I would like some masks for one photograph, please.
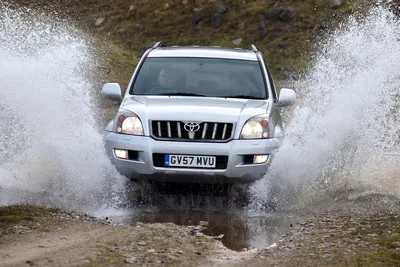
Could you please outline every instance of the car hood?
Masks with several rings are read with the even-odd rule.
[[[193,121],[227,122],[240,123],[241,120],[246,120],[250,117],[257,115],[262,114],[267,112],[268,105],[267,101],[240,99],[228,99],[222,98],[175,96],[133,96],[125,99],[121,108],[132,111],[138,115],[142,121],[155,120],[170,120]]]

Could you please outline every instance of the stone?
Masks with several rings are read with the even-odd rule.
[[[204,28],[205,22],[206,21],[199,21],[201,22],[197,23],[196,28],[196,30],[200,31],[201,30]]]
[[[201,221],[200,220],[199,225],[204,226],[208,226],[209,225],[208,221]]]
[[[196,24],[208,17],[211,17],[214,13],[214,9],[210,7],[204,7],[206,8],[195,9],[192,15],[192,23],[195,24]]]
[[[36,265],[33,261],[29,260],[26,260],[28,261],[24,262],[30,266],[36,266]]]
[[[267,31],[266,26],[264,21],[260,21],[259,27],[260,33],[261,38],[263,38],[267,35]]]
[[[170,4],[169,3],[165,3],[163,8],[165,9],[163,10],[166,10],[170,8]]]
[[[342,0],[330,0],[329,6],[331,9],[335,9],[339,8],[342,4]]]
[[[147,253],[155,253],[156,252],[155,249],[151,249],[147,250]]]
[[[244,31],[245,27],[245,22],[241,22],[239,25],[239,29],[240,31]]]
[[[225,6],[223,5],[218,5],[216,8],[216,13],[221,14],[226,14],[224,13],[228,12],[229,9]]]
[[[238,39],[235,39],[231,42],[235,45],[240,45],[243,40],[243,38],[236,38]]]
[[[119,33],[125,33],[126,31],[127,30],[123,27],[120,28],[116,31]]]
[[[105,18],[104,17],[100,17],[99,19],[98,17],[95,23],[95,26],[100,26],[105,20]]]
[[[178,259],[178,258],[174,256],[169,254],[168,256],[167,254],[167,258],[170,260],[174,261]]]
[[[290,22],[295,20],[296,18],[296,14],[293,8],[288,8],[284,9],[280,16],[280,19],[285,22]]]
[[[130,5],[128,12],[129,13],[130,13],[136,10],[136,9],[135,5]]]
[[[295,20],[296,16],[296,13],[294,9],[290,7],[287,8],[283,7],[276,7],[269,10],[265,13],[264,18],[271,21],[279,21],[289,22]]]
[[[224,19],[223,15],[217,13],[212,16],[212,18],[211,23],[214,28],[218,28],[221,27],[224,21]]]
[[[126,264],[127,263],[132,264],[136,262],[137,258],[135,257],[130,257],[128,258],[127,258],[124,260]]]

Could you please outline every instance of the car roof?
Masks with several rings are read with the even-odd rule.
[[[257,56],[254,51],[238,48],[230,48],[214,46],[170,46],[168,47],[159,47],[154,49],[149,53],[147,57],[196,57],[213,58],[234,59],[254,61],[258,61]]]

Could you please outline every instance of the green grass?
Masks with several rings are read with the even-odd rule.
[[[4,206],[0,207],[0,243],[3,243],[5,236],[12,232],[15,225],[19,225],[38,230],[38,231],[47,232],[56,227],[60,224],[60,220],[51,214],[58,211],[55,209],[49,208],[37,207],[29,205],[14,205],[12,206]]]
[[[15,206],[6,206],[0,207],[0,228],[3,229],[12,225],[17,224],[23,222],[33,222],[36,218],[41,216],[50,212],[54,212],[54,209],[48,209],[30,206],[17,205]]]

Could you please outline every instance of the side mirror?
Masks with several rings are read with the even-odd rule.
[[[120,85],[117,83],[106,83],[102,88],[102,96],[108,99],[118,101],[122,101],[122,95]]]
[[[280,91],[277,106],[281,107],[285,106],[289,106],[294,104],[296,100],[296,94],[294,90],[285,88],[282,88]]]

